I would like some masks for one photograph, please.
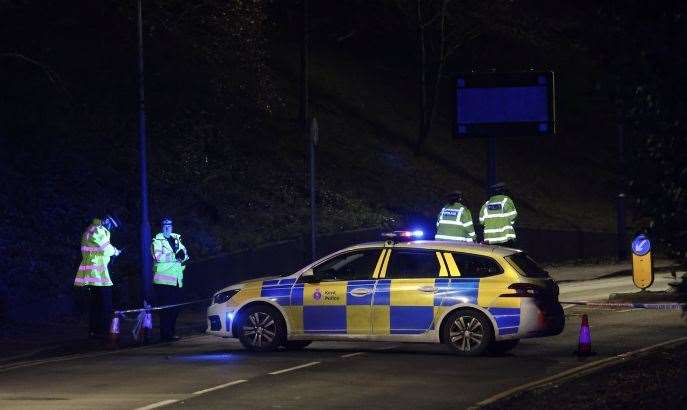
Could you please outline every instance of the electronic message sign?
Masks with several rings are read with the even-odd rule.
[[[459,138],[468,137],[533,136],[546,136],[556,134],[554,72],[541,72],[529,71],[516,73],[468,73],[457,75],[456,80],[454,135]]]

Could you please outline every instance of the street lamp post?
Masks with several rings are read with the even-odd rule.
[[[142,7],[141,0],[138,0],[138,72],[139,98],[139,119],[138,124],[139,140],[141,199],[141,228],[140,232],[141,260],[141,291],[143,300],[150,302],[152,294],[152,276],[151,259],[148,255],[151,237],[151,228],[149,223],[147,165],[147,148],[144,88],[143,36],[142,31]]]
[[[312,261],[315,261],[317,257],[316,250],[316,242],[317,220],[316,216],[317,212],[316,201],[316,179],[315,174],[316,170],[315,166],[316,164],[315,159],[317,142],[318,144],[319,133],[317,120],[314,117],[311,122],[309,143],[310,147],[310,191],[311,213],[311,257]]]

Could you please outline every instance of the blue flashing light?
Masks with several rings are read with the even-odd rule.
[[[415,230],[411,231],[409,230],[407,231],[397,231],[385,233],[382,234],[383,237],[388,238],[395,241],[402,241],[406,240],[419,239],[424,236],[424,232],[421,230]]]

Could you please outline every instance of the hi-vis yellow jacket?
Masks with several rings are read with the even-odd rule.
[[[154,238],[151,247],[152,256],[155,262],[153,272],[154,272],[153,283],[158,284],[183,287],[183,272],[185,268],[181,263],[189,259],[186,249],[180,239],[180,235],[175,233],[171,233],[171,238],[177,243],[177,247],[176,251],[183,250],[185,256],[182,262],[176,259],[175,251],[170,244],[167,238],[165,238],[163,233],[158,233]]]
[[[438,240],[451,240],[473,242],[475,237],[475,232],[472,217],[469,209],[459,202],[444,206],[438,216],[437,223],[437,231],[435,237]]]
[[[516,239],[516,234],[513,226],[517,217],[517,212],[514,203],[510,197],[503,195],[496,195],[491,197],[482,207],[480,211],[479,218],[480,223],[484,225],[484,242],[490,244],[497,244]]]
[[[74,286],[112,286],[113,284],[109,276],[108,265],[111,256],[116,253],[115,247],[110,244],[110,232],[102,224],[100,219],[95,219],[82,235],[81,245],[82,261],[77,271]]]

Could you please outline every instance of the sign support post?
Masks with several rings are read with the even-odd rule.
[[[490,189],[496,182],[496,138],[492,136],[488,137],[487,162],[486,194],[488,198],[490,195]]]

